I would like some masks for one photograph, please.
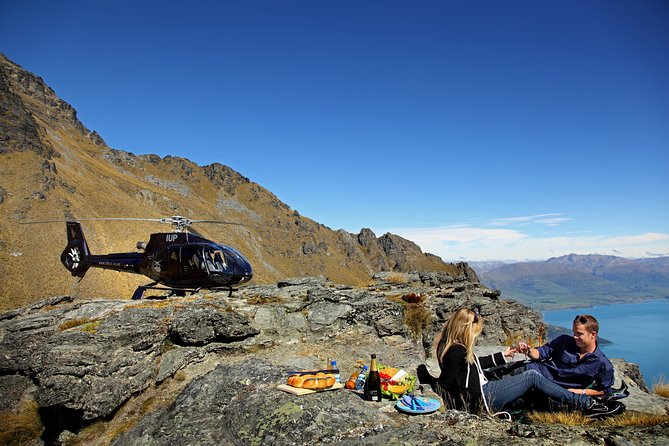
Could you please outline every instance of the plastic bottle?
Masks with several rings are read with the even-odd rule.
[[[356,386],[357,378],[358,377],[360,372],[358,371],[354,371],[351,375],[349,379],[345,384],[345,388],[351,390],[355,390]]]
[[[331,366],[328,368],[335,371],[335,382],[337,383],[341,383],[341,378],[340,373],[338,369],[337,364],[335,360],[334,359],[331,363]]]
[[[363,390],[364,388],[364,383],[365,383],[368,370],[368,366],[365,365],[359,374],[356,380],[356,390]]]
[[[370,371],[364,385],[364,393],[365,397],[368,401],[381,402],[382,397],[381,388],[381,381],[376,360],[376,354],[372,354],[371,357]]]

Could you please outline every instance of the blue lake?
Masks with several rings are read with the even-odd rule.
[[[611,344],[603,344],[599,346],[609,358],[623,358],[627,361],[639,364],[640,368],[649,387],[658,381],[661,375],[669,379],[669,300],[661,300],[630,304],[619,304],[562,310],[557,310],[544,312],[544,321],[550,324],[570,328],[576,315],[581,314],[590,314],[597,318],[600,325],[600,336],[612,342]]]

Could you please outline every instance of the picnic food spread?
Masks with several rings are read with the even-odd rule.
[[[372,355],[372,360],[370,366],[359,364],[347,382],[345,387],[359,394],[366,400],[380,402],[382,397],[392,400],[397,400],[409,394],[413,398],[413,392],[417,378],[406,371],[398,368],[386,366],[377,362],[376,355]],[[287,384],[278,385],[279,389],[297,395],[307,395],[326,390],[337,390],[345,386],[336,379],[340,369],[336,368],[336,361],[332,361],[328,358],[326,369],[314,370],[302,370],[288,373]],[[428,413],[419,401],[407,409],[413,410],[417,413]]]

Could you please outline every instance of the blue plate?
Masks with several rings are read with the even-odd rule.
[[[412,414],[426,414],[434,412],[441,407],[441,403],[437,399],[424,397],[416,397],[412,399],[410,396],[405,396],[397,401],[395,407],[400,411]]]

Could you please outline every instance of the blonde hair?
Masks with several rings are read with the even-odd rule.
[[[465,308],[461,308],[449,318],[442,330],[437,348],[437,357],[440,361],[444,354],[455,344],[465,347],[467,362],[470,364],[474,363],[475,356],[473,348],[477,338],[483,330],[483,320],[481,316],[473,310]]]

